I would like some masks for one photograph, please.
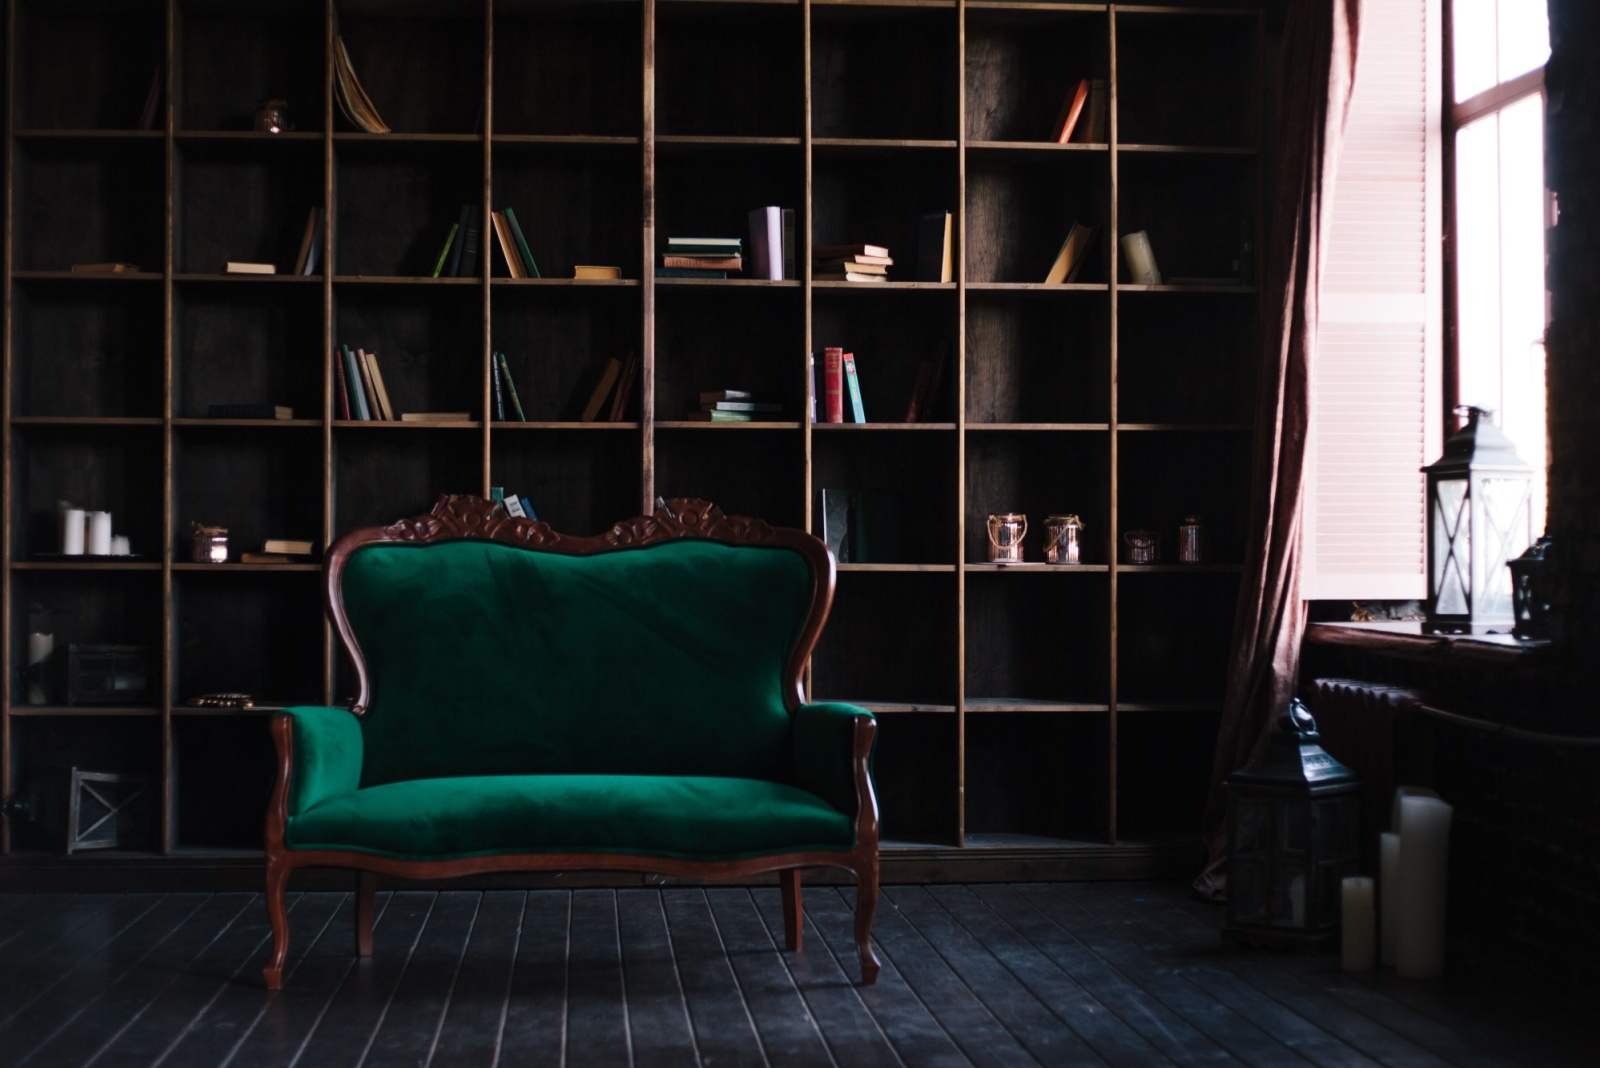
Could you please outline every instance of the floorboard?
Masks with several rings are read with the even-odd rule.
[[[1438,981],[1403,980],[1386,971],[1345,973],[1335,954],[1295,955],[1224,945],[1220,909],[1195,901],[1181,885],[1154,883],[889,886],[880,899],[874,938],[884,967],[874,987],[857,986],[852,887],[812,886],[804,890],[804,950],[785,952],[781,897],[775,888],[384,891],[377,896],[373,956],[354,957],[353,894],[316,892],[289,896],[292,936],[282,991],[266,992],[259,972],[272,947],[260,894],[7,895],[0,899],[0,1068],[147,1068],[573,1066],[761,1065],[830,1068],[963,1068],[968,1065],[1259,1066],[1263,1068],[1409,1068],[1591,1065],[1600,1027],[1568,993],[1452,944],[1450,971]]]

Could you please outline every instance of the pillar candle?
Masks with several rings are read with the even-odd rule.
[[[1424,787],[1408,785],[1401,785],[1396,788],[1391,810],[1390,831],[1398,834],[1399,830],[1401,804],[1404,798],[1414,796],[1419,797],[1438,798],[1438,794],[1434,791]]]
[[[1402,799],[1400,824],[1399,907],[1396,955],[1396,974],[1412,978],[1430,978],[1442,975],[1444,962],[1448,850],[1453,807],[1437,798],[1411,796]]]
[[[1401,842],[1398,832],[1380,834],[1380,960],[1386,966],[1395,967],[1399,914],[1399,865],[1401,850]]]
[[[1345,971],[1365,971],[1374,968],[1376,953],[1376,919],[1373,878],[1364,876],[1345,877],[1341,883],[1341,965]]]
[[[87,554],[98,556],[110,556],[112,551],[112,520],[111,513],[107,511],[93,511],[88,513]]]
[[[86,519],[84,509],[70,508],[62,512],[62,535],[61,552],[65,555],[80,555],[84,553]]]
[[[126,556],[131,554],[131,548],[128,536],[124,535],[113,535],[112,540],[111,554],[119,556]]]

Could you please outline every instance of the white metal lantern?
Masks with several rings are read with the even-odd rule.
[[[1534,469],[1522,459],[1486,410],[1469,406],[1456,410],[1467,419],[1464,427],[1447,441],[1442,458],[1422,469],[1427,476],[1429,587],[1428,619],[1435,624],[1469,626],[1509,625],[1514,621],[1512,576],[1507,564],[1526,550],[1532,541],[1531,498]]]

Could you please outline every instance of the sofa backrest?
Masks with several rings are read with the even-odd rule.
[[[789,777],[790,714],[784,700],[792,656],[817,600],[812,560],[792,546],[731,544],[694,537],[584,555],[569,555],[490,540],[379,541],[354,547],[337,578],[337,596],[366,667],[370,691],[362,719],[366,750],[363,786],[416,778],[485,774],[598,773],[735,776],[783,780]]]

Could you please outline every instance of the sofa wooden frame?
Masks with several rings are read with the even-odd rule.
[[[272,716],[270,729],[277,753],[277,773],[265,823],[266,900],[273,933],[273,956],[263,970],[267,988],[280,989],[289,945],[287,886],[290,873],[301,867],[336,867],[356,870],[355,939],[358,956],[371,955],[376,876],[429,880],[502,872],[598,870],[629,871],[719,881],[779,872],[787,950],[802,948],[801,870],[808,867],[838,868],[853,873],[858,885],[854,932],[863,985],[875,982],[880,966],[870,939],[879,886],[879,816],[869,765],[876,725],[869,715],[855,718],[851,761],[856,798],[855,847],[852,851],[804,851],[733,860],[699,861],[628,854],[503,854],[439,860],[401,860],[346,850],[297,850],[285,843],[290,785],[294,770],[293,725],[289,715]],[[690,498],[663,502],[654,514],[629,519],[594,537],[565,536],[543,522],[511,517],[495,502],[473,497],[443,497],[430,514],[404,519],[387,526],[356,529],[339,538],[329,551],[324,567],[326,607],[357,675],[358,689],[350,711],[361,716],[371,696],[367,666],[342,604],[341,578],[350,556],[363,546],[383,542],[431,543],[467,538],[486,539],[546,552],[586,555],[636,548],[680,538],[701,538],[728,544],[782,546],[801,552],[811,564],[816,587],[807,621],[785,668],[784,702],[792,714],[805,700],[802,674],[830,610],[836,579],[835,560],[823,541],[802,531],[775,527],[757,519],[727,515],[709,502]]]

